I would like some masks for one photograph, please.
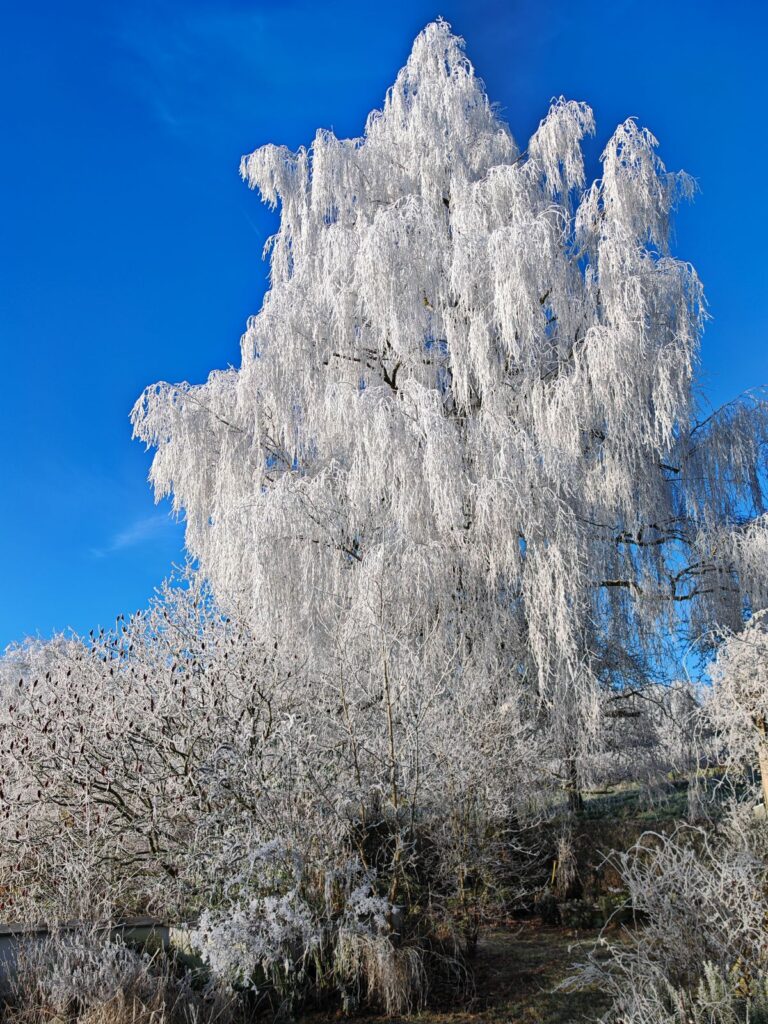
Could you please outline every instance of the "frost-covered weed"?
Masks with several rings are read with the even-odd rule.
[[[97,932],[73,931],[40,941],[31,940],[20,951],[18,974],[15,983],[16,994],[34,992],[37,999],[55,1014],[66,1014],[74,1003],[84,1010],[106,1002],[120,990],[150,996],[157,982],[150,972],[150,959],[121,943],[112,941]]]
[[[44,1024],[52,1020],[106,1024],[230,1024],[236,1014],[236,1007],[226,994],[210,985],[205,992],[194,989],[190,978],[159,952],[151,956],[109,938],[108,929],[93,928],[62,931],[40,940],[30,940],[20,948],[17,968],[6,1001],[4,1020],[18,1024]]]
[[[768,978],[764,975],[751,981],[749,985],[742,984],[737,972],[725,975],[710,964],[702,965],[699,982],[690,989],[675,987],[666,982],[649,986],[636,985],[627,987],[606,1019],[606,1024],[768,1024]]]
[[[427,995],[428,983],[422,951],[414,947],[401,947],[394,944],[389,936],[363,933],[342,928],[337,935],[333,953],[333,970],[342,993],[345,1007],[351,1010],[363,1001],[373,1005],[379,1005],[388,1016],[410,1013],[422,1008]]]

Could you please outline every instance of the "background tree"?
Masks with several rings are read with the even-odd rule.
[[[708,716],[725,748],[728,758],[738,764],[751,766],[757,763],[760,769],[764,805],[768,808],[768,614],[765,610],[752,616],[739,632],[730,633],[723,637],[716,659],[710,670],[713,684],[706,703]]]

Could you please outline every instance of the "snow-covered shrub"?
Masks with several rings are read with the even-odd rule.
[[[720,740],[723,758],[732,765],[743,767],[759,764],[762,777],[764,801],[768,790],[768,611],[759,611],[752,615],[740,631],[726,633],[710,671],[712,686],[706,705],[708,717]]]
[[[768,1024],[768,977],[764,975],[752,981],[749,986],[741,984],[731,976],[724,975],[710,964],[703,964],[699,981],[691,990],[664,983],[655,986],[629,985],[608,1016],[604,1018],[605,1024]]]
[[[30,940],[20,948],[17,967],[7,999],[4,1020],[27,1024],[44,1024],[52,1020],[87,1021],[91,1024],[224,1024],[233,1019],[235,1004],[224,992],[209,985],[205,992],[196,991],[189,976],[177,970],[174,964],[159,953],[150,956],[109,938],[109,929],[81,929],[57,933],[40,940]]]
[[[646,832],[632,849],[615,857],[639,925],[608,946],[608,960],[595,956],[583,969],[576,981],[598,981],[616,997],[614,1021],[653,1024],[679,1019],[673,1015],[680,1007],[703,1005],[704,994],[719,977],[728,991],[719,1002],[727,1009],[731,998],[735,1014],[738,1000],[764,991],[768,973],[768,885],[768,833],[763,822],[755,819],[750,803],[734,803],[717,827],[678,826],[670,835]],[[731,1020],[724,1009],[722,1021]],[[671,1016],[661,1013],[666,1005]]]

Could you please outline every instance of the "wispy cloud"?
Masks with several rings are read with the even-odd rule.
[[[306,101],[307,93],[342,87],[351,88],[369,73],[370,57],[359,44],[363,26],[356,17],[346,17],[337,22],[329,19],[325,7],[305,0],[284,0],[279,5],[262,0],[192,0],[182,5],[151,5],[144,3],[117,6],[113,21],[113,38],[120,56],[115,69],[123,86],[148,106],[164,129],[179,135],[214,132],[220,120],[228,123],[239,115],[256,120],[261,112],[271,114],[280,109],[292,111]],[[345,53],[345,60],[329,60],[324,45],[331,35]]]
[[[273,29],[274,16],[269,10],[242,6],[229,0],[216,5],[204,0],[179,8],[121,7],[114,28],[114,36],[123,55],[120,72],[123,83],[150,107],[158,121],[169,131],[181,133],[215,123],[222,110],[245,102],[252,103],[257,95],[278,84],[274,79],[282,66],[289,75],[290,61],[272,62],[277,34]],[[264,64],[270,65],[269,75],[263,75]]]
[[[95,558],[100,558],[149,543],[169,533],[176,528],[176,524],[169,514],[163,513],[158,513],[151,516],[139,519],[115,533],[112,537],[104,546],[91,549],[91,553]]]

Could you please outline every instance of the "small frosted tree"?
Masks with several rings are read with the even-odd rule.
[[[764,803],[768,808],[768,612],[762,611],[751,617],[740,632],[730,634],[725,637],[711,670],[713,686],[707,704],[709,716],[727,748],[727,754],[737,762],[749,764],[758,762],[760,770]]]
[[[480,688],[503,708],[513,701],[540,730],[576,801],[580,760],[605,727],[600,696],[605,688],[639,686],[669,658],[669,640],[718,622],[739,623],[745,601],[758,607],[767,597],[759,575],[741,572],[739,535],[761,512],[759,478],[768,425],[764,400],[755,394],[707,417],[694,399],[694,374],[705,311],[701,285],[693,267],[669,255],[670,214],[695,188],[688,175],[668,173],[656,154],[656,139],[630,119],[619,126],[602,151],[602,177],[587,187],[581,141],[595,126],[587,104],[557,99],[523,151],[491,106],[458,38],[439,20],[419,34],[407,63],[359,139],[343,140],[321,130],[308,150],[266,145],[242,160],[242,175],[282,217],[271,241],[271,287],[243,337],[241,368],[213,373],[202,386],[158,384],[146,390],[132,412],[135,435],[157,449],[150,475],[158,498],[172,494],[174,510],[186,516],[187,543],[224,607],[237,608],[261,634],[308,647],[317,665],[336,665],[341,650],[389,707],[393,805],[398,803],[396,704],[412,681],[414,658],[425,686],[449,672],[451,687]]]

